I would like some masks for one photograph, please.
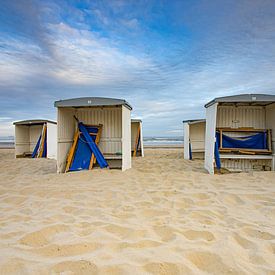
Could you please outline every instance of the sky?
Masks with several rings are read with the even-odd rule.
[[[155,0],[86,0],[82,1],[74,0],[28,0],[12,1],[0,0],[0,136],[14,135],[12,121],[26,119],[39,118],[56,119],[55,100],[86,96],[100,96],[126,99],[133,106],[132,117],[143,119],[144,136],[182,136],[182,120],[205,117],[204,104],[216,97],[244,93],[258,93],[275,94],[275,0],[269,0]]]

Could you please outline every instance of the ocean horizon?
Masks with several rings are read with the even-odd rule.
[[[143,140],[144,145],[150,146],[169,145],[183,145],[183,137],[181,136],[170,137],[156,136],[152,136],[150,137],[144,137]],[[10,137],[0,137],[0,147],[3,148],[13,148],[14,146],[14,137],[12,136],[8,136]]]

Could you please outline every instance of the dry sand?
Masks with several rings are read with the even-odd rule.
[[[211,176],[205,173],[201,161],[183,161],[181,150],[147,150],[145,159],[137,158],[133,160],[133,168],[125,172],[114,170],[97,170],[55,175],[55,161],[43,159],[13,159],[13,150],[0,150],[0,274],[208,274],[275,274],[275,172],[259,172]]]

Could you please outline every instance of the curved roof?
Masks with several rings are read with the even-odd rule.
[[[75,98],[63,100],[55,101],[54,106],[57,107],[76,107],[74,108],[86,107],[113,106],[117,106],[122,105],[126,107],[130,110],[132,110],[132,108],[130,104],[125,100],[121,99],[110,98],[98,97],[83,97],[81,98]]]
[[[43,124],[49,122],[47,123],[57,124],[57,122],[51,120],[39,119],[34,119],[30,120],[24,120],[13,122],[14,125],[34,125]]]
[[[142,120],[140,119],[131,119],[131,122],[135,123],[136,122],[142,122]]]
[[[205,122],[207,120],[205,119],[193,119],[191,120],[184,120],[183,123],[193,124]]]
[[[236,95],[223,97],[219,97],[214,99],[206,104],[205,103],[205,108],[206,108],[214,104],[215,103],[257,103],[262,105],[266,105],[275,102],[275,95],[261,94],[239,94],[241,95]]]

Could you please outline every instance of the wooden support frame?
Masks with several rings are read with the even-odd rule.
[[[38,158],[42,158],[44,150],[44,144],[46,136],[47,127],[46,122],[43,126],[42,131],[41,139],[39,148],[37,156]]]
[[[102,126],[104,125],[100,124],[96,126],[94,125],[91,126],[97,128],[98,128],[98,131],[96,135],[95,144],[98,145],[100,140],[102,131]],[[90,162],[89,169],[90,171],[93,167],[93,166],[96,162],[96,156],[95,158],[94,154],[92,154]],[[88,125],[90,126],[92,125]]]
[[[138,149],[139,143],[140,145],[140,133],[141,129],[140,124],[139,125],[136,138],[134,150],[133,155],[133,157],[136,157]]]
[[[243,127],[241,128],[216,128],[216,131],[219,131],[220,135],[220,142],[219,151],[222,153],[229,153],[234,152],[242,154],[247,154],[251,155],[260,154],[272,154],[272,142],[271,129],[256,129],[248,127]],[[256,133],[267,132],[267,135],[268,149],[256,149],[250,148],[252,149],[244,148],[224,148],[222,147],[222,143],[223,139],[222,136],[224,132],[235,132],[243,133],[241,132],[252,133]]]
[[[74,136],[73,143],[71,147],[68,155],[67,160],[65,171],[66,172],[68,172],[70,168],[74,155],[76,147],[79,137],[79,130],[77,129]]]
[[[72,163],[74,156],[77,144],[78,141],[81,134],[81,132],[77,129],[74,136],[73,143],[71,147],[68,155],[67,160],[65,171],[66,172],[68,172]],[[97,128],[99,132],[95,133],[88,133],[92,136],[96,136],[95,142],[97,146],[99,144],[102,132],[103,125],[102,124],[96,125],[85,124],[85,126]],[[91,170],[96,162],[96,158],[95,158],[94,154],[92,154],[89,166],[89,170]]]

